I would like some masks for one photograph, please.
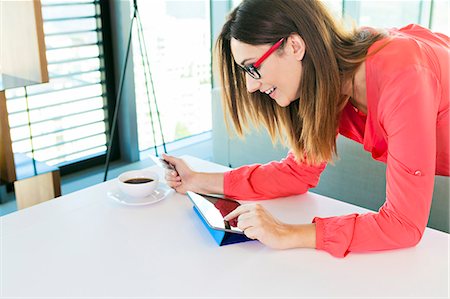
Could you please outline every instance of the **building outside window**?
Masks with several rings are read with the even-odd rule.
[[[187,1],[171,1],[155,0],[153,1],[138,1],[139,11],[143,25],[143,31],[149,59],[155,94],[159,109],[165,142],[169,142],[211,130],[211,42],[209,8],[209,1],[205,0]],[[134,32],[133,41],[135,87],[139,150],[143,151],[153,147],[155,143],[152,127],[152,121],[155,131],[156,146],[162,143],[154,105],[149,108],[146,91],[142,57],[137,39],[137,32]],[[151,102],[154,96],[150,90]]]

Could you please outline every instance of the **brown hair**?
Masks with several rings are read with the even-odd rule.
[[[357,68],[366,58],[369,47],[376,41],[384,37],[381,33],[371,32],[367,30],[357,30],[345,31],[342,25],[338,25],[320,2],[313,0],[245,0],[231,12],[216,42],[216,52],[220,74],[224,111],[229,113],[237,133],[241,136],[251,122],[264,124],[274,143],[277,139],[291,147],[297,160],[315,164],[331,160],[336,151],[336,136],[338,132],[339,116],[348,98],[341,96],[341,84],[354,76]],[[232,38],[251,45],[273,44],[283,37],[287,37],[293,33],[297,33],[305,40],[306,50],[302,63],[303,69],[301,82],[299,82],[300,98],[293,102],[287,107],[280,107],[264,93],[256,92],[249,94],[246,89],[245,73],[240,70],[235,62],[231,52],[230,42]],[[282,46],[278,51],[284,51]]]

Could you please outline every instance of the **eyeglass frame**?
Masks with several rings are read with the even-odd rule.
[[[242,66],[238,64],[239,67],[246,73],[251,77],[254,79],[261,79],[261,75],[258,70],[263,62],[275,51],[281,46],[285,39],[284,37],[283,37],[268,49],[268,51],[263,54],[256,62],[251,64]]]

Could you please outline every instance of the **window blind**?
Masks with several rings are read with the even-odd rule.
[[[103,46],[101,32],[102,28],[99,1],[91,0],[41,0],[44,25],[44,31],[50,81],[49,83],[7,90],[6,93],[13,152],[23,153],[47,164],[60,166],[105,153],[106,149],[107,123],[107,108]]]

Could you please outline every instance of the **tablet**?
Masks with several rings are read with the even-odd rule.
[[[201,195],[190,191],[186,191],[188,196],[203,218],[208,225],[213,229],[234,233],[241,234],[245,234],[242,230],[237,227],[237,219],[233,219],[229,221],[224,220],[223,216],[225,216],[238,207],[240,204],[234,200],[214,197],[205,195]]]

